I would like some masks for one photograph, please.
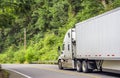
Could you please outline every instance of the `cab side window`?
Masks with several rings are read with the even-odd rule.
[[[70,33],[68,33],[68,37],[70,38]]]

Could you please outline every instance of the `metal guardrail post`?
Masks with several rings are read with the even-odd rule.
[[[0,63],[0,72],[2,69],[2,67]]]

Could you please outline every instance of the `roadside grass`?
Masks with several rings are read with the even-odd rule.
[[[0,69],[0,78],[9,78],[9,74],[6,70]]]

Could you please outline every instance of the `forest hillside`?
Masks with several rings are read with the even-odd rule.
[[[65,34],[68,29],[74,27],[76,23],[81,22],[85,20],[105,12],[111,10],[120,6],[120,0],[0,0],[0,63],[26,63],[24,62],[30,63],[34,61],[53,61],[57,60],[58,56],[57,49],[58,46],[62,46],[62,42]]]

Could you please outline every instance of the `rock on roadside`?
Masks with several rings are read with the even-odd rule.
[[[0,69],[0,78],[9,78],[9,74],[6,70]]]

